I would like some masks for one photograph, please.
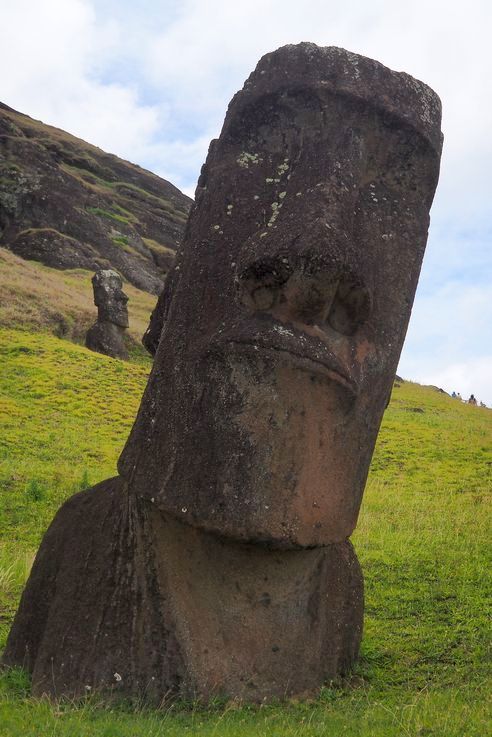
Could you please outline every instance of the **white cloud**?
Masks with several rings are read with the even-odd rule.
[[[309,39],[321,44],[336,44],[373,57],[397,69],[404,69],[432,85],[443,98],[446,141],[438,205],[439,211],[459,208],[474,213],[486,204],[488,182],[484,160],[492,158],[492,100],[487,92],[492,70],[488,36],[492,18],[492,7],[487,0],[471,0],[466,4],[421,0],[332,1],[318,0],[251,0],[247,3],[232,3],[228,0],[190,0],[134,3],[122,0],[19,0],[2,8],[0,62],[9,72],[0,79],[0,99],[45,120],[66,127],[115,152],[141,158],[148,166],[147,146],[158,141],[187,144],[218,133],[227,103],[263,54],[285,43]],[[182,172],[177,161],[173,179],[186,177],[188,186],[195,186],[204,146],[197,146],[192,168]]]
[[[459,391],[463,396],[473,392],[492,407],[492,384],[490,327],[492,323],[492,304],[490,284],[472,285],[457,281],[446,283],[433,292],[419,296],[415,303],[407,338],[398,371],[403,377],[424,383],[438,385],[448,391]]]
[[[146,158],[153,162],[152,170],[160,176],[170,181],[191,197],[194,197],[196,182],[196,161],[201,162],[205,160],[212,135],[210,131],[209,133],[189,141],[178,139],[172,142],[163,141],[148,146],[145,153]]]
[[[139,104],[137,89],[100,79],[104,65],[122,42],[117,25],[113,22],[99,23],[93,3],[82,0],[18,0],[2,9],[2,24],[0,32],[0,69],[9,71],[2,73],[0,80],[0,99],[16,109],[64,129],[114,153],[137,160],[159,128],[159,112],[157,107]]]
[[[489,32],[492,21],[492,6],[485,0],[472,0],[466,4],[450,3],[444,0],[424,1],[383,0],[351,2],[316,0],[300,3],[296,0],[252,0],[241,5],[224,0],[186,0],[181,5],[181,13],[168,24],[162,18],[142,55],[148,81],[172,97],[172,106],[176,116],[200,116],[206,128],[218,130],[230,96],[239,88],[262,54],[286,43],[311,40],[323,45],[340,45],[375,58],[393,68],[407,71],[429,83],[442,96],[444,113],[443,127],[446,138],[441,189],[445,197],[440,198],[443,207],[459,207],[472,212],[485,204],[487,177],[484,158],[492,159],[492,100],[487,93],[492,67],[489,51]]]
[[[250,0],[245,4],[227,0],[39,0],[19,0],[3,3],[0,31],[0,99],[10,105],[155,171],[192,194],[211,137],[218,135],[228,102],[263,54],[283,44],[309,40],[324,45],[338,45],[372,57],[393,68],[406,71],[433,86],[443,100],[445,143],[441,179],[434,208],[428,252],[400,370],[416,380],[429,381],[454,370],[454,378],[477,375],[475,391],[489,397],[492,390],[479,389],[483,382],[492,387],[492,374],[489,369],[492,318],[489,293],[492,270],[490,198],[490,171],[492,167],[492,98],[489,93],[492,70],[489,37],[492,24],[492,6],[488,0],[468,0],[467,4],[440,0],[330,0]]]

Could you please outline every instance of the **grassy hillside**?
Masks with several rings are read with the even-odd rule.
[[[87,330],[97,319],[97,309],[94,304],[91,279],[94,273],[83,269],[58,270],[34,261],[25,261],[4,248],[0,248],[0,327],[7,327],[46,332],[83,344]],[[128,348],[133,357],[142,356],[146,362],[148,355],[140,342],[147,327],[151,313],[158,298],[125,282],[124,290],[128,296],[129,326],[127,333]]]
[[[118,737],[202,735],[283,737],[325,735],[356,737],[483,737],[487,734],[488,654],[487,604],[490,600],[490,566],[486,545],[491,536],[486,505],[492,482],[492,411],[464,405],[435,390],[405,382],[396,387],[384,419],[354,541],[366,578],[366,617],[361,662],[349,680],[327,686],[316,701],[258,708],[221,704],[205,709],[197,705],[165,705],[156,713],[134,704],[103,709],[94,695],[82,703],[52,705],[29,698],[27,678],[16,670],[0,677],[0,735],[25,737],[37,735]],[[62,501],[73,492],[114,473],[116,461],[134,417],[145,383],[148,366],[109,359],[49,334],[0,328],[0,643],[2,648],[32,558],[45,528]],[[78,284],[77,272],[66,276]]]

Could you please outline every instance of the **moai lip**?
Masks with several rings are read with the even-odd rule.
[[[427,236],[430,208],[438,178],[441,144],[439,99],[427,86],[405,74],[393,72],[377,62],[339,49],[300,43],[266,55],[231,102],[219,140],[213,141],[196,190],[196,200],[170,285],[153,318],[153,335],[162,332],[153,370],[133,431],[118,466],[136,494],[153,498],[161,510],[197,527],[236,539],[283,547],[323,545],[345,540],[354,529],[379,426],[390,393],[411,310]]]

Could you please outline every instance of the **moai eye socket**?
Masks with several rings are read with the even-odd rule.
[[[282,285],[288,280],[291,271],[285,260],[266,260],[257,262],[248,267],[246,271],[237,278],[237,285],[240,299],[243,305],[252,311],[268,311],[275,307],[280,297]]]
[[[360,283],[349,280],[341,280],[339,284],[327,318],[327,322],[333,329],[342,334],[350,336],[354,334],[357,330],[368,318],[370,314],[372,306],[372,301],[371,294],[368,288]]]

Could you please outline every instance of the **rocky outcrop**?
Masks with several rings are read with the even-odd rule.
[[[94,294],[94,302],[98,309],[98,318],[96,322],[87,332],[85,344],[89,349],[115,358],[128,359],[128,353],[125,346],[124,338],[126,330],[129,326],[127,305],[128,297],[123,291],[123,283],[119,274],[112,270],[99,270],[92,278]]]
[[[114,268],[136,287],[158,295],[174,258],[174,253],[181,240],[192,201],[169,182],[139,167],[107,153],[65,132],[42,123],[0,104],[0,245],[27,259],[33,259],[55,268],[82,268],[94,271],[101,268]]]

